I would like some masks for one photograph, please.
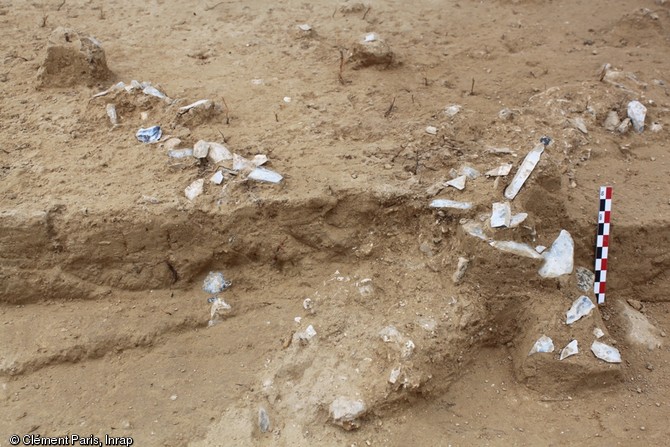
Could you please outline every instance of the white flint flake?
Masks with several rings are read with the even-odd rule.
[[[230,305],[226,303],[223,299],[217,297],[213,300],[210,312],[210,319],[208,325],[212,326],[225,317],[229,315],[233,311]]]
[[[574,243],[570,234],[565,230],[561,230],[560,234],[553,243],[548,252],[544,254],[545,261],[538,273],[544,278],[555,278],[563,275],[572,273],[574,263],[573,259],[574,249]]]
[[[473,179],[473,180],[479,177],[480,176],[480,172],[476,169],[469,166],[464,166],[458,171],[459,175],[466,175],[469,179]]]
[[[598,341],[594,341],[591,346],[591,350],[596,357],[609,363],[621,363],[621,357],[620,353],[617,349],[613,347]]]
[[[294,340],[298,341],[302,341],[306,342],[310,340],[315,337],[317,333],[313,327],[312,325],[308,325],[306,329],[304,331],[296,332],[293,337]]]
[[[588,134],[588,131],[586,125],[582,117],[579,117],[569,120],[570,125],[584,134]]]
[[[456,209],[467,210],[472,208],[472,203],[466,202],[460,202],[447,199],[436,199],[431,202],[429,206],[432,208],[451,208]]]
[[[204,179],[198,179],[193,182],[186,188],[185,188],[184,192],[187,198],[192,201],[197,197],[202,194],[203,190],[204,183]]]
[[[193,155],[195,158],[202,159],[207,157],[209,150],[209,143],[203,140],[200,140],[194,145],[193,150]]]
[[[261,154],[256,154],[251,161],[254,165],[258,167],[263,165],[263,164],[267,163],[268,159],[269,158],[265,155]]]
[[[535,250],[527,244],[520,243],[513,241],[491,241],[490,245],[495,248],[502,251],[534,259],[542,259],[542,256]]]
[[[638,101],[630,101],[627,108],[627,113],[632,123],[634,128],[637,132],[641,132],[644,130],[644,126],[647,109],[643,104]]]
[[[447,186],[451,186],[459,190],[463,190],[465,188],[466,180],[467,176],[463,175],[448,181],[445,183]]]
[[[591,300],[586,296],[581,296],[574,301],[571,307],[566,314],[566,324],[570,325],[583,317],[589,315],[591,311],[596,307]]]
[[[483,175],[488,176],[496,177],[499,176],[504,176],[508,175],[511,170],[512,166],[512,164],[502,164],[496,168],[492,169],[488,171]]]
[[[223,172],[219,170],[220,171],[215,172],[210,179],[210,182],[214,184],[219,185],[223,182],[224,176],[223,177]]]
[[[560,360],[562,360],[578,353],[578,342],[577,340],[573,340],[565,346],[561,352],[560,356]]]
[[[593,329],[593,334],[597,339],[601,338],[605,335],[603,331],[599,328],[597,327]]]
[[[361,400],[355,400],[344,397],[338,397],[330,404],[329,412],[333,423],[341,426],[348,431],[359,427],[360,425],[358,418],[364,414],[366,410],[365,403]]]
[[[431,135],[436,135],[437,133],[437,128],[433,126],[429,126],[425,128],[426,133],[427,133]]]
[[[261,167],[257,167],[251,171],[251,173],[246,177],[249,179],[269,183],[274,183],[276,184],[282,182],[283,176],[271,170]]]
[[[211,101],[207,99],[202,99],[183,107],[180,107],[178,110],[183,113],[195,108],[205,108],[211,105]]]
[[[219,143],[209,142],[209,151],[207,157],[212,163],[219,163],[233,159],[233,154],[229,151],[227,147]]]
[[[511,222],[511,208],[509,202],[499,203],[501,202],[495,202],[492,206],[492,214],[490,219],[490,223],[492,228],[509,227]]]
[[[538,144],[529,152],[520,166],[512,181],[505,190],[504,195],[508,200],[513,200],[516,196],[536,166],[540,159],[545,147],[545,144]]]
[[[511,218],[509,227],[512,228],[518,227],[528,216],[528,214],[526,213],[520,213],[513,215]]]
[[[528,354],[529,356],[538,353],[549,353],[554,351],[554,345],[552,339],[546,336],[547,335],[542,335],[535,343]]]
[[[449,106],[445,108],[444,113],[449,117],[453,117],[461,111],[462,106],[455,104]]]
[[[401,371],[401,367],[399,366],[398,366],[391,371],[389,378],[389,383],[394,384],[396,383],[400,375]]]
[[[486,241],[490,238],[486,235],[482,226],[480,223],[472,221],[468,221],[463,224],[463,228],[466,233],[470,235]]]
[[[115,126],[118,124],[118,117],[116,109],[114,104],[108,103],[106,106],[106,111],[107,115],[109,118],[112,125]]]

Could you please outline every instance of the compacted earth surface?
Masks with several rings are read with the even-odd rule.
[[[670,2],[646,0],[351,1],[264,1],[0,0],[0,446],[38,444],[40,438],[61,437],[76,445],[122,443],[145,446],[487,446],[664,446],[670,438],[670,351],[666,335],[670,330],[670,142],[669,58]],[[566,313],[582,295],[592,302],[599,189],[604,185],[613,187],[606,301],[568,325]],[[516,195],[509,192],[532,148],[543,153]],[[595,340],[620,353],[620,362],[605,362],[591,351]],[[219,272],[229,284],[224,290],[202,290]],[[529,354],[540,337],[552,338],[553,350]],[[135,134],[160,125],[147,144]],[[579,351],[566,359],[564,348],[575,340]],[[644,121],[632,113],[644,108]],[[435,207],[454,200],[457,207]]]

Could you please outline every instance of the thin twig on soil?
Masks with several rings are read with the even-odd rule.
[[[339,82],[343,85],[347,84],[343,77],[343,73],[345,64],[345,54],[344,50],[341,48],[339,49],[340,55],[340,60],[338,78]]]
[[[218,129],[217,130],[220,134],[222,138],[224,144],[226,144],[227,143],[225,135]]]
[[[42,17],[42,19],[40,25],[41,28],[45,28],[47,24],[47,21],[49,16],[46,14],[45,13]]]
[[[63,6],[65,5],[66,1],[67,0],[63,0],[58,6],[56,9],[56,11],[60,11]]]
[[[365,20],[367,15],[371,9],[371,7],[368,7],[365,12],[362,18],[362,20]]]
[[[225,113],[226,123],[228,126],[230,118],[229,115],[229,108],[227,103],[225,99],[226,98],[222,96],[222,101],[224,105],[225,109]]]
[[[278,116],[277,112],[274,112],[274,114],[276,122],[279,122]]]
[[[331,18],[335,18],[336,13],[338,8],[336,6],[335,10],[334,10],[332,15]]]
[[[230,3],[225,1],[221,1],[212,6],[209,6],[205,7],[204,11],[208,11],[212,10],[225,3]]]
[[[470,92],[470,96],[474,96],[474,92],[475,80],[476,79],[472,78],[471,88]]]
[[[394,109],[395,105],[396,97],[394,96],[390,105],[386,112],[384,113],[384,117],[387,118],[390,116]]]

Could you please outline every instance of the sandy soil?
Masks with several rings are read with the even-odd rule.
[[[546,0],[313,2],[221,1],[0,1],[0,436],[1,447],[15,434],[133,437],[135,445],[195,446],[430,445],[525,445],[662,446],[669,440],[670,354],[665,336],[670,329],[670,229],[668,57],[670,3],[665,1]],[[573,325],[565,325],[565,312],[580,294],[576,273],[546,280],[536,274],[543,261],[501,252],[466,232],[467,224],[482,223],[487,238],[550,246],[563,228],[573,236],[575,267],[593,269],[598,187],[614,186],[607,303]],[[208,180],[225,162],[167,157],[169,138],[180,138],[179,148],[191,148],[200,140],[220,143],[241,156],[268,155],[267,167],[285,176],[280,185],[258,183],[227,171],[222,186]],[[484,224],[524,157],[544,135],[553,138],[534,172],[512,204],[512,212],[530,215],[518,228],[490,229]],[[221,295],[233,310],[210,328],[210,305],[201,284],[209,271],[222,271],[234,284]],[[612,110],[623,120],[630,100],[639,100],[648,108],[644,132],[608,130],[604,122]],[[467,166],[485,172],[504,163],[514,164],[509,176],[469,178],[463,191],[441,185]],[[594,358],[589,349],[596,326],[606,334],[601,340],[619,349],[624,362],[613,365]],[[118,82],[147,81],[169,97],[166,101],[134,90],[95,96]],[[339,397],[366,405],[361,415],[348,421],[333,421],[330,404]],[[137,142],[137,129],[160,124],[164,136],[156,145]],[[472,202],[470,210],[433,210],[427,205],[435,198]],[[528,356],[529,349],[542,333],[553,337],[556,352]],[[580,354],[560,361],[557,354],[572,339],[579,340]],[[204,179],[204,193],[190,201],[183,190],[197,179]],[[212,107],[183,113],[178,108],[208,98]],[[460,257],[469,261],[461,281],[452,279]],[[271,420],[266,433],[258,427],[261,408]],[[114,126],[105,111],[113,103],[119,119]],[[310,324],[318,334],[307,341],[300,337]],[[373,31],[375,54],[361,40]]]

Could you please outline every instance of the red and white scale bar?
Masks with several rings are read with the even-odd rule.
[[[609,242],[610,231],[612,196],[612,186],[602,186],[600,190],[598,224],[596,246],[594,291],[598,304],[603,304],[605,301],[607,266]]]

